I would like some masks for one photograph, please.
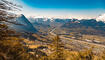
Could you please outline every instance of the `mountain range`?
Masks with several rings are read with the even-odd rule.
[[[23,32],[36,33],[39,31],[40,32],[44,32],[48,33],[48,31],[53,29],[56,28],[56,31],[55,32],[59,33],[57,34],[62,34],[62,32],[65,32],[66,34],[72,32],[77,32],[83,34],[93,34],[97,35],[95,34],[105,35],[104,31],[105,33],[105,25],[104,21],[102,17],[103,17],[103,15],[98,17],[99,18],[93,19],[80,19],[82,20],[74,19],[68,19],[54,18],[35,18],[33,17],[27,18],[22,14],[20,15],[19,15],[14,19],[16,23],[20,24],[22,25],[18,25],[14,24],[10,25],[10,28],[14,29],[19,32]]]
[[[33,23],[31,24],[35,24],[33,25],[35,26],[39,25],[43,27],[43,26],[45,27],[42,29],[40,30],[45,30],[44,28],[46,27],[50,26],[48,27],[54,27],[49,29],[57,28],[56,29],[56,31],[55,32],[59,34],[65,34],[63,33],[64,31],[66,35],[67,33],[74,32],[75,32],[83,34],[98,35],[105,35],[105,24],[103,18],[104,20],[104,15],[102,15],[100,16],[95,19],[80,19],[82,20],[76,19],[68,19],[54,18],[32,18],[34,17],[27,18]],[[47,29],[46,29],[47,32],[49,30]],[[34,25],[36,24],[37,22],[37,25]],[[37,28],[40,29],[40,28],[41,27]],[[43,25],[47,25],[45,26]]]

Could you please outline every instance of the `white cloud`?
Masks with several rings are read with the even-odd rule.
[[[104,21],[105,23],[105,14],[103,14],[101,15],[95,19],[98,21]]]

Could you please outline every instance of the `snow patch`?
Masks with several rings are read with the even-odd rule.
[[[101,15],[95,19],[98,21],[101,21],[105,22],[105,14],[103,14]]]

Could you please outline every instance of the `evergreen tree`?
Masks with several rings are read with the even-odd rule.
[[[58,35],[54,38],[53,44],[54,48],[54,53],[51,54],[48,58],[48,60],[65,60],[64,53],[64,45],[61,41]]]

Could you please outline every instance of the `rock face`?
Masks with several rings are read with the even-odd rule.
[[[10,24],[10,28],[14,29],[18,32],[24,32],[33,33],[37,33],[39,31],[35,30],[37,29],[33,27],[33,26],[27,18],[22,14],[16,18],[15,17],[15,21],[14,22],[18,24],[20,25],[13,24],[11,26]]]

